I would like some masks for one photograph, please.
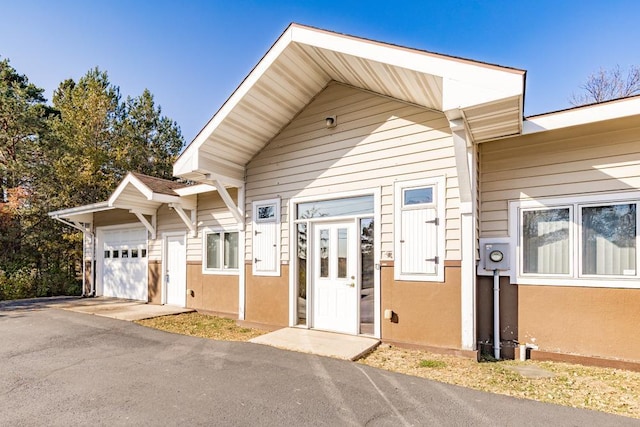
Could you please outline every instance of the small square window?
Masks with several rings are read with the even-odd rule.
[[[433,187],[424,187],[420,188],[405,189],[403,192],[403,205],[408,206],[422,204],[428,204],[433,203]]]
[[[142,249],[141,252],[141,257],[143,258],[147,257],[147,251],[146,249]]]
[[[104,253],[104,257],[105,259],[110,258],[111,254],[111,251],[109,250],[105,250]]]
[[[129,258],[129,253],[128,249],[123,249],[122,252],[122,258]]]
[[[138,249],[131,249],[131,258],[138,258],[138,253],[139,255]]]
[[[257,209],[257,219],[260,220],[265,220],[274,219],[275,217],[276,211],[276,207],[274,203],[270,205],[258,206]]]
[[[113,258],[119,258],[119,250],[113,250]]]

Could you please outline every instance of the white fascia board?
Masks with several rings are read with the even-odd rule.
[[[156,193],[152,192],[151,196],[148,200],[161,203],[179,203],[180,201],[180,196],[175,196],[164,194]]]
[[[173,190],[180,196],[187,196],[200,194],[210,192],[216,191],[216,187],[212,185],[208,184],[198,184]]]
[[[573,109],[533,117],[525,119],[523,126],[523,134],[528,134],[576,126],[608,120],[636,116],[640,115],[640,97],[625,99]]]
[[[174,168],[174,175],[179,176],[180,169],[186,169],[188,165],[181,163],[182,157],[193,157],[192,162],[197,164],[197,155],[193,156],[205,142],[213,133],[218,126],[225,120],[228,115],[245,96],[261,77],[269,68],[291,42],[291,33],[294,27],[290,26],[280,37],[227,100],[198,134],[176,161]]]
[[[150,206],[134,205],[127,204],[127,205],[122,204],[114,207],[120,209],[124,210],[128,210],[131,214],[136,212],[145,215],[154,216],[157,212],[157,208],[151,207]]]
[[[492,85],[483,85],[490,80],[483,82],[454,80],[446,77],[443,80],[443,111],[455,109],[462,109],[479,105],[488,104],[497,101],[518,96],[522,97],[524,90],[524,82],[522,76],[512,76],[503,75],[501,76],[493,76],[494,83],[504,81],[504,85],[497,87],[492,87]]]
[[[198,148],[191,149],[194,143],[192,142],[179,157],[174,163],[173,168],[173,176],[180,177],[185,177],[185,175],[190,173],[197,168],[197,160]]]
[[[77,216],[82,215],[95,213],[96,212],[110,210],[115,208],[109,206],[107,201],[92,204],[80,206],[72,208],[49,212],[48,215],[53,218],[69,218],[73,216]]]
[[[151,189],[149,188],[132,174],[128,173],[127,175],[121,182],[116,189],[109,198],[108,202],[110,206],[114,206],[118,198],[126,188],[130,184],[134,186],[147,200],[152,200],[153,193]]]
[[[524,94],[524,72],[490,65],[475,63],[469,60],[463,60],[386,44],[297,26],[292,26],[292,41],[324,49],[423,73],[442,77],[444,81],[443,110],[480,104],[507,97]]]

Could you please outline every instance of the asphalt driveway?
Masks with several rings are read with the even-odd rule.
[[[491,426],[508,425],[530,426],[551,425],[638,426],[638,420],[489,394],[379,370],[350,362],[291,352],[254,344],[221,342],[172,334],[139,326],[130,322],[62,310],[36,303],[4,306],[0,307],[0,425],[231,425],[235,426],[262,425],[457,425]]]

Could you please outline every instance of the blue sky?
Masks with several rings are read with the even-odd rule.
[[[531,115],[569,107],[568,98],[590,74],[602,67],[640,65],[640,1],[429,1],[245,1],[241,0],[211,1],[135,1],[65,1],[4,1],[1,6],[0,57],[10,59],[13,66],[38,86],[45,88],[48,100],[61,81],[67,78],[78,79],[94,66],[107,71],[112,82],[119,86],[123,95],[138,96],[145,87],[150,90],[165,114],[178,122],[187,142],[191,141],[291,21],[353,35],[527,70],[525,114]]]

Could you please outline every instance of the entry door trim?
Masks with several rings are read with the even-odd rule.
[[[184,295],[181,306],[186,308],[186,291],[187,285],[186,260],[187,232],[165,232],[162,236],[162,277],[161,281],[162,285],[162,304],[167,304],[168,296],[167,282],[166,282],[168,263],[168,245],[170,237],[181,237],[183,242],[183,250],[185,263],[183,265],[184,277],[183,275]]]

